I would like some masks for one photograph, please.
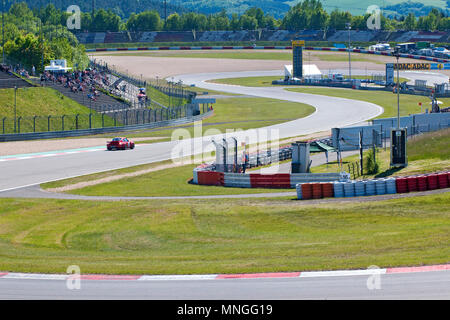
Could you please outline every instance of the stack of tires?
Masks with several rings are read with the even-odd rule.
[[[303,183],[305,184],[301,184],[301,187],[302,199],[306,200],[314,198],[313,197],[313,193],[312,184],[310,183]]]
[[[344,182],[344,196],[347,197],[355,197],[355,183],[354,181]]]
[[[344,196],[344,182],[335,181],[333,185],[334,197],[339,198],[345,197]]]
[[[334,193],[333,184],[331,183],[321,183],[322,189],[322,194],[323,198],[329,198],[334,197]]]
[[[322,185],[319,183],[313,183],[312,186],[312,198],[315,199],[321,199],[323,197],[322,194]]]
[[[386,183],[385,179],[378,179],[374,181],[376,182],[375,183],[376,195],[382,195],[386,194]]]
[[[365,188],[366,184],[366,181],[356,181],[355,184],[355,196],[358,197],[365,196],[366,194]]]
[[[396,180],[396,184],[397,192],[400,193],[407,193],[408,191],[408,178],[404,177],[405,178],[397,178]]]
[[[448,188],[450,185],[450,172],[444,172],[438,174],[438,185],[440,189]]]
[[[395,178],[387,178],[386,180],[385,178],[386,188],[386,193],[389,194],[395,194],[397,193],[396,180]]]

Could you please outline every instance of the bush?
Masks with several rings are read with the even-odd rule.
[[[373,149],[369,149],[364,160],[364,167],[367,174],[375,174],[379,172],[379,165],[376,159],[377,148],[376,150],[375,148],[375,156]]]

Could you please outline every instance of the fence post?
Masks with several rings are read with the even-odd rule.
[[[7,118],[5,116],[2,120],[2,124],[3,134],[5,134],[5,122]]]
[[[114,112],[114,127],[117,127],[117,112]]]
[[[92,113],[90,113],[89,116],[89,129],[92,129]]]
[[[104,128],[105,127],[104,122],[104,115],[106,114],[102,113],[102,128]]]
[[[76,130],[80,129],[79,128],[79,114],[76,114]]]
[[[35,134],[36,130],[36,118],[39,117],[35,115],[33,118],[33,131]]]
[[[136,122],[135,120],[135,125],[139,124],[139,110],[136,110],[135,114]]]
[[[48,132],[50,132],[50,122],[51,116],[52,115],[48,116]]]
[[[62,131],[64,131],[64,120],[66,116],[67,115],[63,115],[61,118],[62,122]]]
[[[22,118],[23,117],[19,116],[17,122],[18,120],[18,133],[20,133],[20,122]]]

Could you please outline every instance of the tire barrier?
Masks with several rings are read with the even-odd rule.
[[[355,197],[355,182],[353,181],[349,181],[345,183],[344,184],[344,197]]]
[[[334,182],[333,186],[334,196],[335,197],[340,198],[344,197],[344,183],[339,181],[338,182]]]
[[[315,174],[262,174],[224,173],[215,171],[213,165],[203,165],[193,169],[193,178],[192,183],[200,185],[246,188],[260,188],[283,189],[294,189],[300,183],[308,183],[312,182],[321,183],[316,190],[316,194],[321,196],[325,192],[328,196],[333,192],[329,190],[332,188],[331,182],[342,179],[342,175],[339,173]]]
[[[442,172],[394,178],[395,177],[356,181],[336,181],[332,183],[309,183],[297,184],[296,188],[299,200],[304,199],[334,198],[355,197],[381,195],[403,193],[432,190],[450,188],[450,171]],[[322,190],[319,194],[319,186],[322,185]]]

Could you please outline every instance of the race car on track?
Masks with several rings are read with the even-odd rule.
[[[135,147],[135,143],[128,139],[124,137],[117,137],[111,140],[112,141],[107,142],[107,150],[115,150],[119,149],[120,150],[124,150],[128,148],[130,149],[134,149]]]

